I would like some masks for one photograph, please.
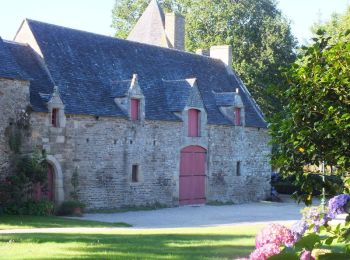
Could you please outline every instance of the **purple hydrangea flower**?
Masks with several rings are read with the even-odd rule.
[[[304,234],[308,228],[308,223],[306,221],[302,220],[295,222],[290,228],[293,233],[295,240],[299,240]]]
[[[326,225],[331,218],[328,215],[328,214],[323,213],[323,211],[321,207],[308,207],[310,208],[305,208],[303,211],[303,218],[302,218],[309,226],[314,225],[313,227],[313,231],[316,232],[318,232],[320,227]]]
[[[310,251],[305,251],[301,254],[300,259],[301,260],[313,260],[316,259],[312,256]]]
[[[348,194],[342,194],[337,196],[336,196],[329,200],[328,207],[329,208],[328,213],[329,217],[333,219],[339,214],[341,214],[345,213],[345,207],[350,200],[350,195]]]

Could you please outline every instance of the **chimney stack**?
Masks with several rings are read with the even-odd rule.
[[[185,19],[183,16],[173,13],[167,13],[165,16],[165,31],[170,43],[174,49],[182,50],[182,52],[185,48]]]
[[[227,67],[231,68],[232,66],[232,47],[228,45],[224,45],[220,46],[212,46],[210,49],[210,57],[212,58],[219,59],[223,61]]]
[[[207,49],[197,49],[196,52],[196,54],[206,56],[210,56],[210,51]]]

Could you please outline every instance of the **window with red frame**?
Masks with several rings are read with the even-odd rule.
[[[139,111],[140,101],[141,100],[132,98],[131,101],[131,119],[132,121],[136,121],[139,120]]]
[[[59,117],[59,109],[55,108],[52,109],[51,122],[53,127],[58,127],[59,125],[59,121],[58,123]]]
[[[199,137],[200,135],[200,111],[196,109],[189,109],[188,112],[188,136],[191,137]]]
[[[235,108],[235,125],[241,125],[241,108]]]

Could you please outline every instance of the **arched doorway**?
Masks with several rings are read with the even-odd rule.
[[[205,191],[205,178],[206,150],[199,146],[189,146],[181,150],[180,163],[179,191],[179,205],[202,204],[206,202]]]
[[[56,205],[58,205],[62,203],[64,199],[63,178],[62,168],[61,168],[60,164],[55,157],[51,155],[47,155],[46,159],[48,163],[48,177],[47,198],[52,201],[54,201]]]
[[[48,164],[47,182],[47,184],[45,192],[45,198],[49,201],[55,202],[55,182],[54,180],[55,178],[53,166],[49,163]]]

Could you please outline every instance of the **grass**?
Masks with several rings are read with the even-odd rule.
[[[59,217],[51,216],[47,217],[41,216],[20,216],[4,215],[0,215],[0,229],[7,229],[40,228],[54,228],[63,227],[67,228],[80,227],[130,227],[130,225],[125,223],[109,223],[93,221],[80,220],[74,219],[70,219]]]
[[[261,225],[246,225],[244,226],[218,227],[200,228],[162,229],[152,229],[144,230],[130,229],[95,231],[85,231],[79,232],[75,231],[55,233],[25,234],[0,234],[0,250],[2,259],[74,259],[78,258],[83,259],[232,259],[236,257],[247,256],[254,249],[254,238]]]

